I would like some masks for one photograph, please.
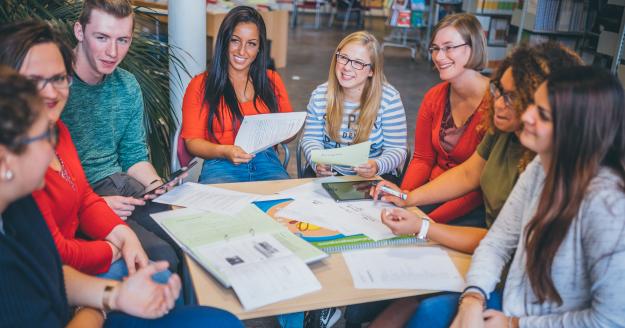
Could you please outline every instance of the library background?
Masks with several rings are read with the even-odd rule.
[[[384,49],[385,73],[390,83],[400,92],[407,116],[410,146],[413,147],[415,122],[419,106],[427,90],[440,81],[427,52],[432,27],[445,15],[457,12],[469,12],[475,14],[481,22],[488,41],[489,64],[484,73],[488,75],[514,46],[522,42],[537,43],[549,40],[558,40],[580,54],[586,63],[605,67],[625,81],[625,63],[622,59],[623,30],[625,0],[437,0],[239,0],[235,1],[207,0],[207,42],[206,61],[210,62],[213,45],[219,24],[228,10],[239,4],[249,4],[261,10],[268,26],[272,62],[285,81],[294,111],[305,111],[312,92],[316,86],[326,81],[331,57],[336,46],[343,37],[356,30],[365,29],[377,36]],[[159,0],[148,3],[136,0],[137,4],[152,7],[152,13],[160,13],[162,25],[158,28],[161,36],[167,38],[167,0]],[[289,165],[289,173],[296,177],[297,168],[294,160]],[[293,155],[297,150],[295,145],[290,145]]]

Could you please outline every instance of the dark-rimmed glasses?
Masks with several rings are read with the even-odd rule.
[[[337,52],[336,54],[336,58],[337,62],[343,65],[347,65],[347,64],[351,63],[352,68],[356,69],[357,70],[363,70],[366,66],[372,67],[372,64],[363,62],[358,60],[351,59],[347,56]]]
[[[467,43],[462,43],[464,44],[461,44],[453,46],[441,46],[443,47],[433,46],[429,47],[428,50],[431,55],[434,55],[435,53],[442,52],[443,54],[447,54],[449,52],[448,51],[456,49],[463,46],[471,46]]]
[[[491,81],[490,84],[490,92],[494,99],[495,102],[498,98],[503,97],[504,103],[506,107],[511,108],[512,108],[515,99],[515,95],[511,92],[503,92],[502,88],[495,81]]]
[[[18,147],[24,146],[40,140],[46,140],[53,146],[57,145],[58,137],[58,132],[56,124],[52,123],[49,123],[48,127],[45,131],[38,135],[31,137],[21,139],[16,142],[15,146]]]
[[[60,74],[48,78],[38,77],[26,77],[31,81],[35,83],[39,91],[43,90],[50,83],[55,89],[60,90],[64,90],[70,87],[72,83],[72,78],[66,74]]]

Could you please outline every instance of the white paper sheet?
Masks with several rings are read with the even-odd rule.
[[[229,214],[238,212],[260,197],[259,195],[234,191],[190,182],[183,184],[155,199],[154,202],[191,208],[207,211]]]
[[[381,212],[383,208],[390,208],[394,205],[383,202],[365,201],[343,202],[335,202],[331,197],[325,196],[317,195],[309,198],[299,197],[275,214],[279,216],[288,217],[313,224],[319,226],[338,231],[345,235],[365,234],[370,238],[376,241],[395,237],[389,228],[381,222]]]
[[[344,147],[327,149],[316,149],[311,152],[311,161],[315,163],[325,164],[352,166],[357,166],[366,163],[369,158],[370,148],[372,143],[369,140],[364,142]]]
[[[321,289],[321,285],[307,265],[269,234],[260,236],[240,238],[203,247],[198,250],[199,256],[212,263],[222,272],[227,275],[244,309],[249,310],[312,292]]]
[[[383,248],[351,251],[343,253],[343,256],[352,276],[355,288],[362,289],[423,289],[428,290],[461,292],[465,286],[464,280],[446,252],[436,247],[404,247],[402,248]]]
[[[262,114],[249,116],[245,116],[238,131],[234,144],[240,147],[248,153],[253,154],[262,151],[296,135],[303,125],[306,117],[306,112],[291,112],[289,113],[282,113]]]

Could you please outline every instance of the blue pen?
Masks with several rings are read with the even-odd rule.
[[[390,195],[392,195],[400,198],[403,200],[407,200],[408,195],[407,194],[390,188],[391,187],[384,186],[380,186],[380,191],[381,191]]]

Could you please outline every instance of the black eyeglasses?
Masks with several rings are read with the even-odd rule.
[[[16,143],[16,146],[24,146],[40,140],[46,140],[53,146],[57,145],[58,139],[58,132],[56,124],[50,122],[47,129],[42,133],[36,136],[28,138],[24,138],[20,140]]]
[[[363,61],[355,60],[351,59],[345,55],[342,54],[338,52],[336,54],[336,58],[337,62],[343,65],[348,65],[346,64],[351,63],[352,68],[356,69],[357,70],[363,70],[366,66],[372,67],[372,65],[373,64],[361,62]]]
[[[72,83],[72,78],[66,74],[59,74],[61,75],[56,75],[49,78],[35,77],[28,77],[29,80],[33,81],[36,85],[39,91],[43,90],[47,84],[51,84],[55,89],[60,90],[64,90],[70,87]]]
[[[446,54],[448,53],[448,51],[456,49],[463,46],[471,46],[467,43],[462,43],[464,44],[461,44],[453,46],[446,46],[440,47],[436,46],[432,46],[427,50],[431,53],[430,54],[434,55],[434,53],[443,52],[441,53]]]
[[[503,92],[502,88],[494,81],[490,81],[490,92],[494,99],[495,102],[499,97],[503,97],[505,106],[511,108],[512,108],[515,99],[515,95],[511,92],[506,92],[508,93]]]

